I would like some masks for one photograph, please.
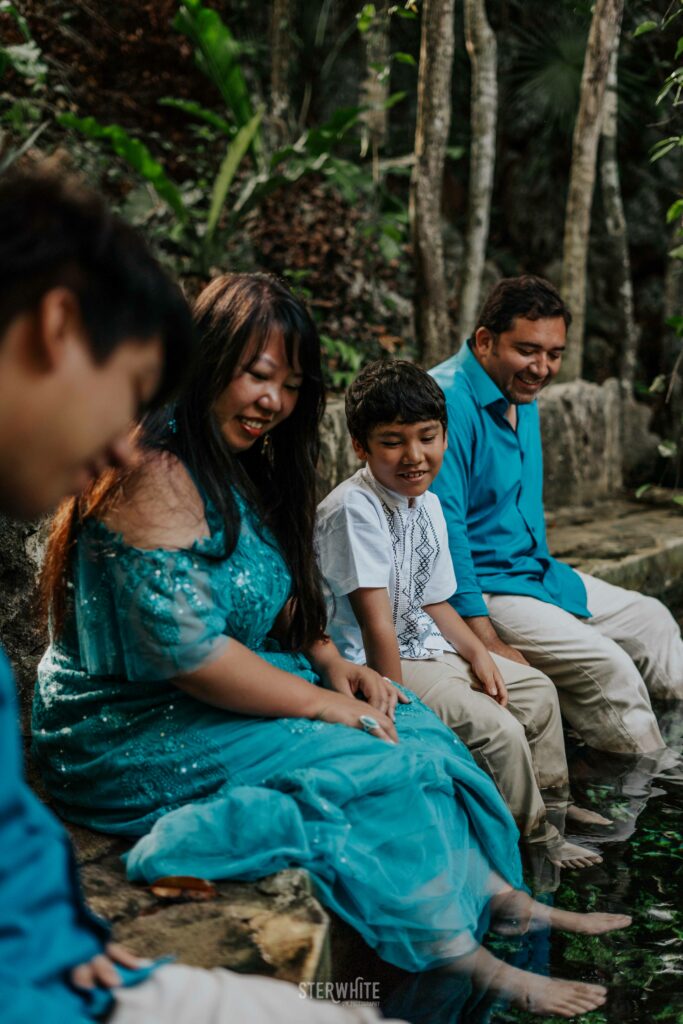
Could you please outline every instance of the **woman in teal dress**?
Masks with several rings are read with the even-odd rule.
[[[170,874],[253,880],[293,864],[309,871],[322,901],[347,921],[388,961],[414,971],[453,961],[526,1006],[535,983],[539,1012],[577,1012],[600,1005],[603,989],[531,977],[500,964],[478,947],[490,915],[513,902],[515,917],[546,913],[517,891],[522,883],[516,828],[492,781],[476,765],[462,743],[415,697],[365,668],[344,662],[325,635],[324,605],[312,546],[318,431],[324,405],[319,339],[307,312],[282,283],[262,275],[228,275],[213,282],[198,299],[196,317],[203,345],[200,359],[173,411],[143,425],[143,464],[129,476],[109,474],[60,510],[53,527],[43,579],[51,610],[52,640],[39,668],[33,715],[34,747],[51,794],[63,816],[89,827],[140,838],[126,859],[130,877],[143,881]],[[610,915],[566,915],[558,923],[601,932],[626,922]]]

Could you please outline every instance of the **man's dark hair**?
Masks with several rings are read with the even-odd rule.
[[[572,319],[571,313],[557,290],[549,281],[535,275],[524,275],[517,277],[505,278],[499,281],[484,303],[479,314],[474,332],[480,327],[485,327],[495,336],[511,329],[517,316],[532,320],[547,318],[562,317],[568,330]]]
[[[413,363],[403,360],[378,360],[365,367],[347,391],[345,402],[347,424],[351,436],[366,448],[371,431],[379,425],[396,422],[407,424],[438,419],[446,432],[448,421],[444,393],[434,379],[425,371]]]
[[[178,384],[195,347],[191,314],[180,289],[158,263],[139,234],[121,218],[109,211],[103,198],[73,179],[37,169],[0,177],[0,344],[7,327],[17,316],[35,309],[48,291],[61,286],[71,289],[77,298],[93,358],[100,365],[127,339],[146,341],[159,334],[165,350],[164,375],[156,400],[161,402]]]

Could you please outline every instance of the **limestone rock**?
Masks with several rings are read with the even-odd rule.
[[[0,641],[12,663],[18,682],[22,714],[23,730],[27,734],[30,715],[30,702],[35,680],[35,669],[46,645],[46,633],[41,621],[37,588],[37,578],[47,530],[46,522],[30,523],[18,523],[0,514],[0,595]]]
[[[310,882],[304,871],[292,869],[257,883],[224,882],[217,885],[219,896],[214,901],[162,903],[145,890],[120,880],[110,898],[99,899],[93,889],[102,878],[86,867],[86,893],[95,907],[101,907],[117,920],[115,936],[140,955],[155,957],[172,952],[184,963],[204,967],[220,966],[243,972],[263,974],[297,983],[318,979],[327,960],[328,918],[312,894]],[[133,912],[122,917],[119,910],[127,905]]]
[[[328,403],[322,426],[321,453],[318,468],[318,494],[320,501],[339,483],[351,476],[361,466],[353,450],[346,425],[343,399],[333,398]]]
[[[622,463],[621,389],[618,381],[610,379],[601,386],[580,380],[551,386],[539,399],[544,453],[544,498],[548,509],[565,505],[590,505],[616,493],[623,484]]]

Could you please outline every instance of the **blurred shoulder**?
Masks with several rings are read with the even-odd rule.
[[[151,452],[126,480],[116,501],[107,511],[103,518],[108,528],[122,535],[126,544],[145,549],[157,548],[178,549],[190,547],[194,542],[210,535],[203,500],[190,474],[180,459],[168,452]]]

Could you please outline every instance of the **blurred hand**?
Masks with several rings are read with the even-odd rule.
[[[89,989],[97,987],[112,988],[121,984],[122,978],[115,965],[119,964],[132,969],[140,969],[149,965],[149,961],[137,957],[123,946],[116,943],[109,943],[104,952],[94,957],[89,961],[74,968],[71,973],[71,979],[74,985],[80,988]]]

